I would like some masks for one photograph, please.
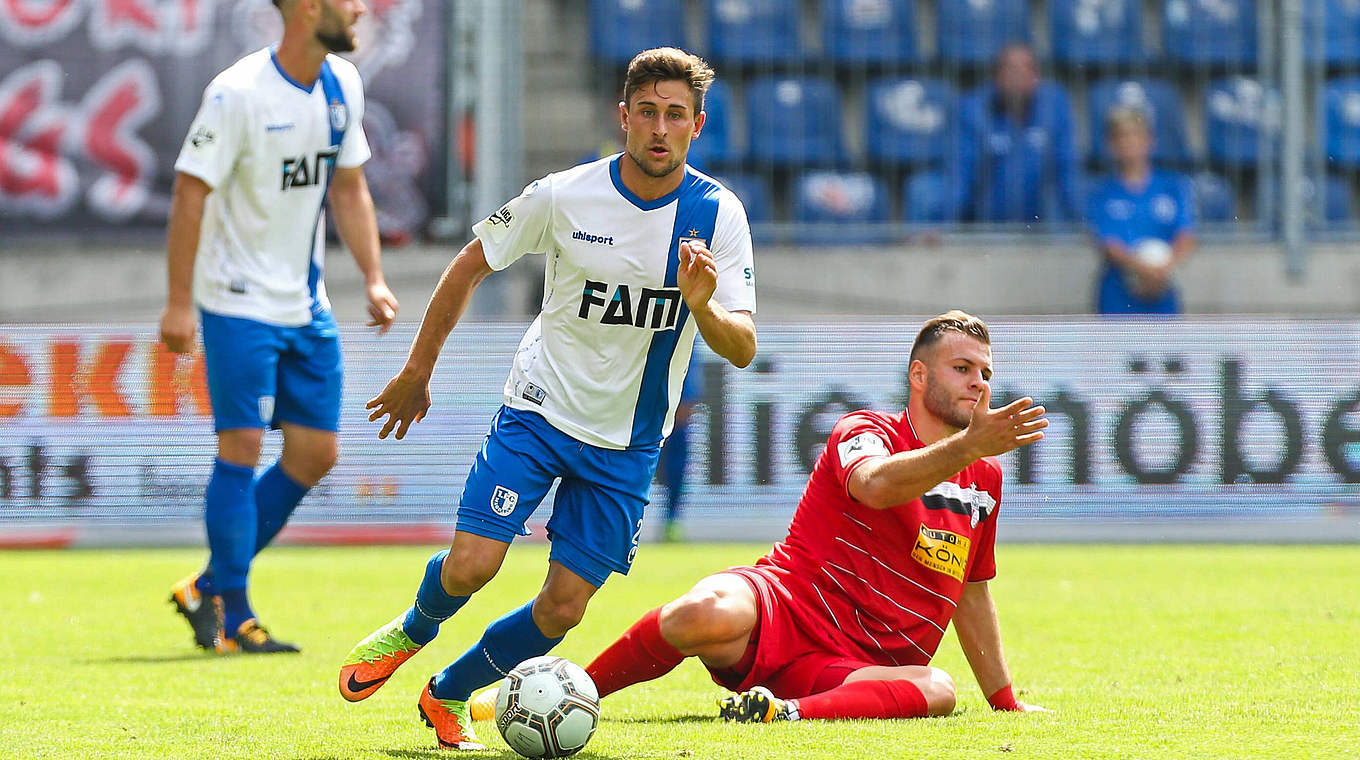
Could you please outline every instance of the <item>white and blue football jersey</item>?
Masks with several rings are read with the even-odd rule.
[[[712,250],[718,271],[714,301],[730,311],[756,311],[751,239],[745,211],[737,197],[714,180],[688,167],[677,190],[647,202],[626,189],[619,175],[620,154],[549,175],[527,186],[522,194],[473,227],[492,269],[502,269],[526,253],[546,254],[544,307],[519,344],[504,391],[507,406],[539,412],[556,428],[587,444],[613,449],[655,446],[670,433],[697,329],[677,285],[678,247],[685,240],[701,240]]]
[[[268,48],[249,54],[219,74],[205,89],[203,101],[175,164],[175,170],[198,177],[214,189],[206,201],[194,271],[194,299],[206,311],[287,326],[305,325],[329,306],[322,281],[325,196],[334,167],[358,167],[371,156],[361,124],[364,111],[363,85],[353,63],[328,54],[317,81],[309,88],[290,78],[278,64],[273,51]]]

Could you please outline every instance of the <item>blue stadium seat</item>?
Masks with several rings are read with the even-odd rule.
[[[783,165],[832,165],[841,160],[842,154],[840,130],[840,100],[833,84],[829,80],[807,77],[764,77],[748,82],[746,95],[747,133],[747,159],[757,163]]]
[[[1160,164],[1184,164],[1190,160],[1184,114],[1178,90],[1168,82],[1152,79],[1138,80],[1106,80],[1093,84],[1088,95],[1088,122],[1092,145],[1091,155],[1102,163],[1108,163],[1110,159],[1108,144],[1105,138],[1105,121],[1110,111],[1117,106],[1129,106],[1143,111],[1148,116],[1154,137],[1153,161]]]
[[[940,58],[949,62],[969,64],[989,64],[1004,45],[1013,41],[1029,41],[1028,9],[1026,0],[937,0],[938,45]]]
[[[1257,12],[1255,0],[1164,0],[1163,15],[1163,51],[1167,59],[1181,63],[1201,65],[1216,64],[1250,66],[1255,64],[1257,56]]]
[[[709,0],[707,4],[707,20],[710,46],[709,54],[714,60],[729,64],[791,64],[800,61],[804,56],[799,30],[801,10],[798,0]]]
[[[1229,165],[1253,165],[1261,158],[1262,139],[1266,137],[1278,143],[1281,113],[1279,94],[1264,87],[1257,81],[1246,77],[1231,77],[1211,82],[1204,92],[1204,105],[1206,136],[1209,157],[1216,162]]]
[[[947,200],[948,190],[947,181],[943,173],[931,171],[913,173],[904,181],[902,218],[909,223],[941,223],[954,220],[947,218]]]
[[[806,232],[799,235],[799,242],[860,244],[881,242],[891,237],[882,223],[888,221],[887,196],[881,181],[867,172],[843,173],[824,171],[813,171],[801,176],[794,187],[794,202],[793,221],[815,225]]]
[[[1304,206],[1309,212],[1307,227],[1314,229],[1337,229],[1352,226],[1354,222],[1351,210],[1351,190],[1349,182],[1345,178],[1329,174],[1323,181],[1322,199],[1318,199],[1317,184],[1313,178],[1304,178]],[[1322,212],[1320,216],[1316,213],[1320,206]]]
[[[823,0],[822,5],[822,37],[828,57],[837,64],[862,64],[905,65],[918,61],[915,26],[914,5],[913,0]]]
[[[718,181],[732,192],[741,200],[746,211],[748,221],[753,224],[772,221],[774,217],[768,186],[764,179],[756,175],[742,174],[730,174],[717,177]]]
[[[1304,24],[1304,46],[1305,58],[1309,63],[1322,63],[1336,65],[1353,65],[1360,61],[1360,3],[1353,0],[1303,0]]]
[[[713,82],[705,97],[704,110],[706,114],[706,121],[699,137],[691,143],[688,163],[706,172],[734,163],[739,158],[733,142],[735,133],[731,123],[733,112],[733,94],[722,79]]]
[[[597,58],[611,63],[626,64],[641,50],[664,45],[686,47],[684,36],[685,23],[682,4],[671,0],[590,0],[590,29],[593,51]]]
[[[1235,221],[1237,217],[1236,194],[1234,190],[1222,176],[1209,172],[1202,172],[1193,176],[1191,181],[1195,204],[1195,216],[1198,223],[1218,223]]]
[[[955,133],[958,95],[952,86],[944,81],[932,79],[883,79],[872,83],[867,90],[865,99],[868,154],[873,158],[885,162],[915,164],[935,164],[944,161],[950,147],[950,139]]]
[[[1360,76],[1327,82],[1323,92],[1323,116],[1319,120],[1320,142],[1325,148],[1327,160],[1333,165],[1350,168],[1360,168]]]
[[[1058,62],[1072,65],[1129,63],[1142,60],[1145,55],[1142,39],[1142,0],[1062,0],[1049,3],[1051,42],[1054,57]]]

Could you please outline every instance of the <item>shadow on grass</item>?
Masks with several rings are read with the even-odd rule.
[[[716,723],[720,722],[716,716],[709,714],[691,714],[687,715],[677,715],[662,717],[624,717],[620,718],[610,717],[602,717],[602,722],[609,722],[625,724],[654,724],[709,723]]]
[[[507,749],[503,750],[463,751],[452,753],[448,750],[433,749],[384,749],[379,751],[388,756],[400,760],[448,760],[454,753],[459,758],[517,758],[522,757],[512,750]],[[592,752],[588,750],[584,750],[572,756],[586,760],[617,760],[616,756]],[[299,760],[326,760],[321,758],[299,758]]]
[[[171,653],[169,654],[127,655],[102,658],[94,658],[75,661],[80,665],[138,664],[167,664],[194,661],[222,661],[230,659],[206,652]]]

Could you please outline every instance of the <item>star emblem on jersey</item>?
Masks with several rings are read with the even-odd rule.
[[[700,233],[697,228],[690,228],[688,231],[688,235],[690,239],[696,239]]]

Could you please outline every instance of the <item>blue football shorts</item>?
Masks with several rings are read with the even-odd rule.
[[[217,431],[242,428],[277,428],[284,422],[332,432],[338,431],[342,389],[343,366],[337,325],[329,311],[317,315],[311,324],[295,327],[279,326],[245,318],[220,315],[200,310],[209,393]]]
[[[552,546],[549,556],[599,588],[612,572],[627,574],[636,554],[643,516],[659,454],[659,445],[633,450],[612,450],[586,444],[553,427],[539,413],[502,407],[496,415],[468,476],[459,507],[456,529],[509,543],[516,535],[528,535],[525,525],[556,479],[561,478],[547,530]]]

